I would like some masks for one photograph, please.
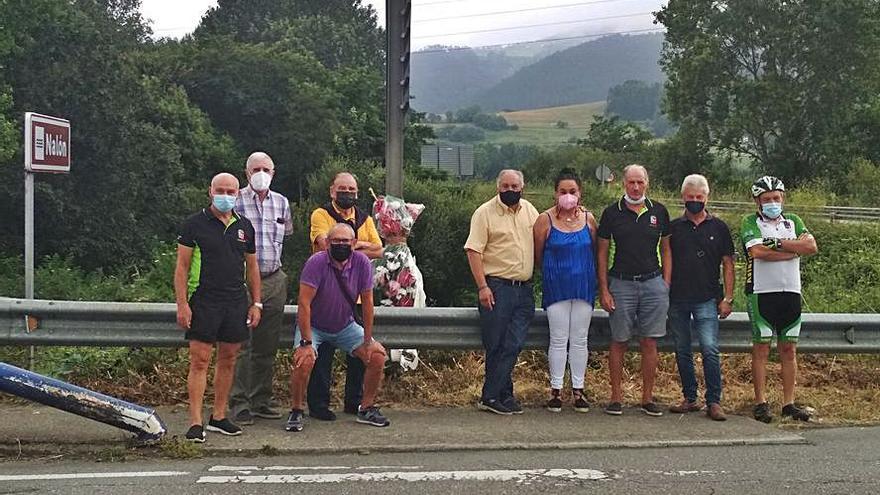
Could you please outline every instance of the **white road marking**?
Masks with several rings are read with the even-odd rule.
[[[87,479],[110,478],[129,478],[152,477],[164,477],[189,475],[189,472],[166,471],[149,471],[145,472],[115,472],[93,473],[75,473],[53,474],[15,475],[0,475],[0,481],[26,481],[49,480]]]
[[[361,466],[357,467],[343,466],[269,466],[265,467],[251,466],[233,466],[219,465],[208,468],[208,472],[226,472],[224,471],[243,473],[248,473],[256,471],[319,471],[342,470],[363,470],[386,469],[390,469],[411,470],[420,469],[424,466]]]
[[[537,481],[543,478],[550,478],[576,480],[596,480],[607,479],[608,475],[600,471],[588,469],[534,469],[530,470],[494,470],[472,471],[431,471],[411,472],[399,471],[364,473],[332,473],[310,474],[260,475],[250,476],[201,476],[196,483],[269,483],[273,484],[292,483],[302,484],[311,483],[368,482],[381,482],[404,481],[410,482],[427,481],[501,481],[524,482]]]

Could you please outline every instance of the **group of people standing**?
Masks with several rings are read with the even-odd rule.
[[[704,409],[698,400],[692,348],[693,333],[699,341],[706,386],[705,412],[713,421],[727,419],[721,405],[722,381],[718,337],[720,320],[731,314],[734,297],[734,247],[729,227],[706,209],[710,191],[706,177],[696,174],[685,177],[680,192],[685,209],[680,217],[671,220],[666,206],[648,198],[649,172],[641,165],[628,165],[623,172],[624,196],[604,209],[599,220],[581,203],[581,180],[572,170],[563,170],[555,180],[555,205],[541,214],[523,197],[524,175],[518,170],[503,170],[497,178],[497,195],[479,207],[472,216],[469,236],[464,247],[479,296],[482,338],[485,354],[485,379],[478,408],[504,416],[524,412],[513,392],[512,373],[535,311],[532,277],[535,265],[541,267],[542,305],[548,318],[550,395],[545,407],[554,413],[563,409],[562,388],[567,362],[570,374],[572,407],[579,412],[589,412],[590,405],[584,392],[590,323],[596,298],[608,313],[612,339],[609,355],[611,396],[603,411],[611,415],[623,415],[622,373],[624,356],[633,337],[640,339],[642,392],[639,410],[652,417],[664,414],[652,396],[658,362],[657,339],[665,336],[668,328],[673,335],[683,398],[668,410],[680,414]],[[786,190],[781,180],[765,175],[752,184],[751,193],[758,211],[743,220],[741,238],[748,261],[745,292],[753,333],[754,418],[766,422],[773,420],[764,393],[766,366],[771,341],[776,336],[782,365],[783,397],[782,416],[809,421],[809,412],[793,403],[796,368],[795,350],[800,328],[801,303],[799,257],[817,253],[816,242],[797,215],[782,211]],[[613,243],[613,264],[608,265]]]
[[[242,434],[241,425],[252,425],[256,419],[282,419],[272,395],[275,359],[283,329],[283,310],[288,298],[288,279],[282,268],[283,239],[294,232],[288,198],[270,188],[276,167],[267,153],[255,152],[248,157],[245,168],[248,185],[240,190],[238,178],[228,172],[215,175],[208,191],[212,204],[186,219],[178,236],[178,254],[174,280],[178,325],[184,329],[189,345],[190,366],[188,380],[190,427],[185,437],[192,442],[205,442],[207,431],[233,436]],[[310,231],[313,253],[303,267],[299,280],[298,313],[290,375],[290,411],[284,429],[294,432],[303,430],[304,402],[308,402],[310,417],[329,422],[337,418],[329,407],[332,360],[337,348],[347,355],[347,370],[344,412],[355,415],[357,422],[381,427],[391,424],[374,402],[382,381],[386,352],[383,346],[373,339],[373,279],[370,259],[382,256],[382,243],[371,216],[357,207],[357,181],[350,173],[336,174],[329,189],[330,200],[312,213]],[[205,424],[202,411],[208,371],[216,347],[212,415]]]
[[[549,321],[550,411],[561,411],[566,363],[570,371],[572,407],[582,413],[591,408],[584,390],[590,323],[596,298],[609,314],[612,340],[609,356],[611,398],[603,410],[610,415],[623,415],[622,377],[623,359],[632,338],[640,339],[642,384],[641,411],[654,417],[664,414],[652,397],[658,359],[656,339],[666,335],[667,321],[676,342],[676,357],[684,399],[669,410],[681,413],[700,410],[692,353],[692,332],[697,334],[703,358],[706,412],[713,420],[725,420],[721,402],[722,383],[718,345],[718,319],[730,315],[734,294],[734,246],[726,224],[706,211],[710,188],[704,176],[689,175],[680,188],[685,208],[682,216],[671,221],[666,207],[648,198],[649,174],[642,165],[629,165],[623,171],[624,196],[604,209],[599,220],[581,202],[582,184],[575,172],[565,169],[555,180],[555,205],[541,214],[522,195],[525,184],[521,171],[504,169],[497,178],[497,194],[474,212],[465,249],[478,292],[482,339],[485,350],[485,379],[478,408],[505,416],[524,412],[514,394],[512,372],[536,309],[532,281],[534,266],[542,268],[542,303]],[[282,419],[272,395],[275,357],[279,346],[289,282],[282,268],[282,245],[293,229],[288,198],[270,189],[276,166],[268,155],[258,151],[248,157],[245,168],[248,185],[240,190],[238,178],[226,172],[214,176],[209,189],[210,205],[186,219],[180,230],[174,282],[178,323],[189,342],[189,440],[204,443],[207,431],[236,436],[257,419]],[[337,348],[347,354],[344,412],[355,415],[357,422],[382,427],[391,424],[375,405],[387,352],[373,337],[373,275],[370,259],[382,256],[383,246],[371,215],[357,207],[358,187],[355,176],[342,172],[333,177],[327,203],[312,212],[310,232],[313,253],[301,270],[290,382],[290,410],[284,429],[295,432],[303,430],[305,401],[311,417],[332,422],[337,415],[329,408],[332,360]],[[777,178],[763,176],[751,186],[758,211],[743,220],[741,237],[748,260],[746,294],[753,330],[754,418],[769,422],[772,416],[763,392],[770,341],[777,336],[782,366],[784,416],[807,421],[810,414],[794,404],[795,356],[801,312],[799,257],[816,253],[816,243],[798,216],[783,211],[785,185]],[[216,347],[212,416],[205,424],[202,411],[208,371]]]

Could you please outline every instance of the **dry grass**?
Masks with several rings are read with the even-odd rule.
[[[800,355],[797,400],[815,408],[822,423],[839,425],[880,423],[880,355]],[[387,367],[386,379],[380,398],[382,403],[398,407],[416,408],[431,407],[470,407],[476,403],[482,386],[483,368],[482,354],[478,352],[424,351],[419,354],[423,361],[415,372],[402,372],[396,365]],[[165,364],[156,364],[147,375],[130,372],[119,378],[98,377],[76,380],[77,384],[135,402],[156,405],[186,403],[186,367],[185,351],[178,351],[181,359]],[[741,354],[723,355],[724,407],[729,412],[750,416],[753,397],[751,379],[750,356]],[[541,406],[546,399],[548,382],[545,351],[526,351],[521,354],[514,373],[516,395],[526,406]],[[661,354],[654,399],[663,404],[671,404],[680,400],[681,392],[673,354]],[[605,352],[592,353],[587,376],[587,394],[592,404],[605,404],[609,395],[607,356]],[[638,404],[640,397],[639,354],[627,353],[624,374],[625,403]],[[768,369],[767,396],[778,415],[781,400],[780,365],[772,357]],[[279,355],[275,380],[275,395],[283,402],[287,402],[289,350]],[[344,369],[335,368],[334,403],[341,404]],[[697,353],[696,362],[697,375],[702,384],[701,362]]]
[[[601,115],[604,111],[605,101],[582,104],[501,113],[508,122],[517,124],[521,127],[546,127],[553,126],[558,121],[568,122],[570,126],[587,128],[592,121],[594,115]]]

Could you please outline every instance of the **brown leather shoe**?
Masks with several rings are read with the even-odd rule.
[[[670,412],[679,414],[684,413],[699,411],[701,407],[698,402],[690,402],[686,400],[683,400],[678,404],[669,407]]]
[[[726,416],[722,408],[719,404],[713,403],[708,406],[707,410],[707,414],[712,420],[717,421],[726,421]]]

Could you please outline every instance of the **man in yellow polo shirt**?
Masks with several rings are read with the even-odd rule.
[[[497,195],[479,207],[472,216],[469,236],[464,247],[466,251],[471,271],[478,288],[482,340],[485,351],[485,376],[479,409],[503,415],[520,414],[522,409],[513,394],[512,371],[526,338],[528,328],[535,312],[535,304],[531,282],[534,264],[533,227],[539,214],[532,204],[521,198],[525,182],[519,170],[502,170],[497,179]]]
[[[327,249],[327,233],[338,223],[348,223],[355,229],[358,241],[354,250],[360,251],[372,259],[382,257],[382,243],[372,218],[369,212],[361,209],[357,206],[358,196],[358,187],[356,179],[351,173],[341,172],[335,176],[330,188],[330,195],[331,201],[313,211],[311,217],[310,236],[313,253]]]
[[[357,241],[354,249],[361,252],[371,259],[381,257],[383,252],[382,243],[371,215],[357,206],[358,198],[358,185],[354,175],[342,171],[334,177],[329,190],[330,201],[313,211],[310,222],[310,236],[313,253],[327,250],[327,234],[338,223],[347,223],[355,230]],[[335,413],[329,408],[330,402],[331,374],[333,358],[336,349],[331,343],[322,343],[318,349],[318,355],[310,377],[307,393],[307,400],[310,416],[322,420],[331,421],[336,418]],[[359,359],[346,354],[347,368],[344,401],[344,412],[351,414],[357,414],[363,393],[364,363]]]

